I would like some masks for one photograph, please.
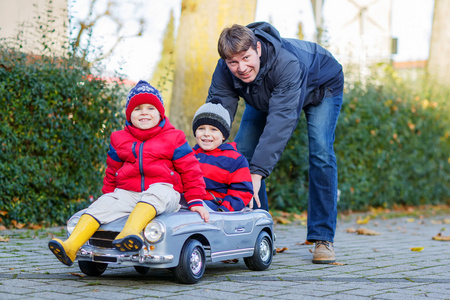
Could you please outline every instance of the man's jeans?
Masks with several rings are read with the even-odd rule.
[[[308,213],[308,229],[307,240],[311,241],[322,240],[334,242],[337,214],[337,168],[336,159],[333,147],[335,136],[335,130],[343,99],[343,94],[337,96],[324,98],[321,104],[317,106],[308,105],[304,110],[306,115],[309,145],[309,190]],[[237,148],[247,159],[250,162],[266,123],[267,113],[255,109],[249,105],[247,105],[244,112],[237,135],[234,141],[237,143]],[[262,209],[268,210],[268,200],[264,181],[262,181],[259,196]],[[253,208],[257,207],[255,201]]]

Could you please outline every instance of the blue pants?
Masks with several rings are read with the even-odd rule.
[[[324,98],[321,104],[317,106],[310,105],[304,108],[307,122],[307,126],[309,145],[309,189],[308,212],[308,227],[307,240],[311,241],[322,240],[334,242],[337,214],[337,165],[333,145],[335,138],[335,130],[343,99],[343,94]],[[238,149],[247,159],[250,162],[265,126],[267,117],[267,113],[255,109],[248,104],[245,109],[235,141]],[[268,200],[264,181],[262,181],[260,190],[258,194],[261,202],[261,208],[268,210]],[[253,208],[257,207],[255,201]]]

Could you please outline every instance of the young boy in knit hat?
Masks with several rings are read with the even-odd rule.
[[[212,209],[216,211],[238,211],[244,208],[251,200],[253,196],[253,187],[248,163],[245,157],[236,150],[236,143],[223,143],[229,137],[231,126],[231,121],[229,113],[222,105],[220,99],[215,98],[200,107],[194,116],[193,123],[193,130],[197,143],[193,148],[195,155],[200,163],[206,185],[207,194],[204,202]]]
[[[125,226],[113,242],[114,247],[121,252],[138,251],[142,248],[144,242],[140,233],[143,229],[154,217],[163,213],[176,212],[179,208],[180,193],[183,193],[190,210],[198,212],[205,222],[209,220],[209,214],[201,201],[205,196],[205,185],[201,169],[183,132],[174,128],[166,117],[162,97],[158,91],[145,81],[140,81],[130,92],[127,98],[126,109],[126,124],[124,129],[112,133],[110,139],[110,146],[107,156],[107,167],[102,189],[103,195],[90,205],[81,217],[73,232],[67,240],[52,239],[48,245],[53,254],[63,263],[69,266],[73,264],[79,249],[96,231],[101,224],[108,223],[124,216],[128,216]]]

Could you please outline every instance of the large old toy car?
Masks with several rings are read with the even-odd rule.
[[[239,212],[214,212],[210,210],[210,219],[207,223],[202,220],[198,213],[190,211],[184,207],[177,212],[158,216],[145,227],[142,234],[145,241],[144,247],[139,252],[118,252],[111,243],[122,229],[126,221],[126,217],[101,226],[85,245],[81,247],[77,255],[77,259],[80,270],[87,275],[98,276],[104,272],[109,264],[128,265],[134,266],[135,270],[142,274],[146,274],[150,268],[166,268],[172,270],[175,278],[182,283],[197,283],[204,274],[206,262],[214,262],[238,258],[243,258],[247,267],[252,270],[259,271],[267,269],[271,264],[274,252],[273,220],[269,213],[260,209],[254,210],[247,208]],[[68,233],[70,235],[84,210],[78,212],[69,219],[67,226]]]

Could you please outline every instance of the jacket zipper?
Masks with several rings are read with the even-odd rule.
[[[143,147],[145,142],[143,142],[140,144],[139,151],[139,168],[141,176],[141,190],[142,192],[145,191],[145,179],[143,167]]]
[[[134,142],[132,145],[132,152],[135,158],[137,158],[136,151],[135,152],[135,147],[137,143],[138,142]]]

